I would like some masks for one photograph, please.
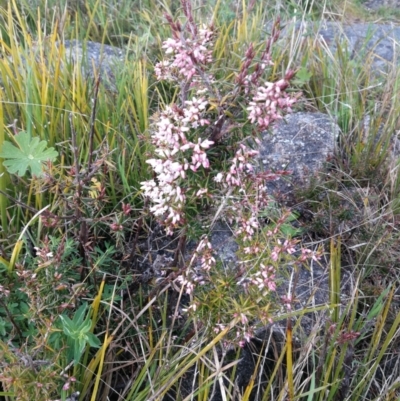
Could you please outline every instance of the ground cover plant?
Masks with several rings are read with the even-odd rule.
[[[274,400],[398,400],[398,364],[400,316],[398,312],[399,187],[398,162],[389,153],[398,117],[398,71],[389,72],[383,89],[372,72],[367,54],[360,64],[340,45],[335,55],[311,41],[300,43],[280,33],[280,23],[293,19],[344,18],[346,5],[303,1],[264,5],[253,2],[237,5],[178,2],[103,2],[99,0],[63,3],[1,1],[0,120],[0,214],[2,223],[0,257],[0,396],[6,400]],[[280,205],[267,191],[265,184],[285,172],[260,170],[256,162],[258,137],[291,110],[320,110],[335,117],[342,131],[330,171],[296,193],[296,205],[291,209]],[[66,62],[66,51],[59,43],[60,39],[86,39],[127,47],[129,52],[112,88],[98,70],[90,79],[80,67]],[[329,298],[325,305],[309,305],[297,311],[291,292],[277,297],[283,264],[296,269],[314,264],[329,263]],[[211,243],[211,231],[218,220],[226,221],[237,244],[237,264],[222,262]],[[256,332],[269,324],[284,321],[282,344],[253,340]],[[299,349],[296,337],[308,312],[320,317]],[[341,275],[350,271],[353,282],[350,293],[341,293]],[[246,379],[240,360],[248,353],[253,361]],[[357,2],[349,4],[355,18],[363,14]]]

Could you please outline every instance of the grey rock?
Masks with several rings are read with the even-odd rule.
[[[324,21],[319,24],[307,23],[297,24],[294,29],[302,36],[312,35],[325,43],[335,53],[337,40],[345,42],[352,57],[359,57],[364,61],[367,54],[373,54],[373,69],[385,72],[398,61],[400,37],[400,28],[392,25],[386,25],[362,23],[354,23],[350,25],[344,25],[339,22],[330,22]],[[123,64],[126,57],[126,51],[120,48],[89,41],[85,42],[77,40],[66,40],[58,45],[64,46],[66,55],[70,62],[81,64],[90,78],[94,78],[95,72],[99,73],[113,84],[115,78],[115,72]],[[289,23],[284,31],[288,32],[294,28]]]
[[[294,186],[307,184],[311,176],[317,174],[322,168],[328,157],[334,152],[340,128],[330,117],[321,113],[295,113],[288,115],[275,126],[271,132],[265,132],[262,137],[259,160],[264,170],[292,170],[291,177],[280,178],[276,181],[267,183],[270,191],[291,194]],[[276,305],[283,304],[282,297],[291,294],[295,300],[291,306],[293,310],[300,311],[319,306],[329,305],[330,289],[329,276],[330,262],[327,255],[323,260],[304,266],[282,265],[277,277],[278,287],[275,295]],[[257,356],[262,348],[267,356],[262,371],[256,377],[267,382],[269,373],[274,369],[274,354],[272,343],[278,352],[285,344],[287,320],[278,320],[256,331],[251,343],[246,345],[240,352],[240,358],[236,368],[235,383],[239,392],[243,392],[251,379],[257,364]],[[233,235],[228,225],[218,222],[212,229],[211,242],[218,258],[227,267],[233,269],[238,262],[236,254],[237,248]],[[324,326],[323,322],[328,318],[328,313],[324,311],[300,314],[298,318],[292,320],[295,348],[301,349],[306,343],[311,333]],[[342,271],[341,294],[344,308],[353,288],[352,275]],[[217,384],[211,401],[219,401],[223,398]],[[257,394],[259,388],[250,396],[251,401],[261,399],[263,395]],[[283,305],[282,313],[286,312]]]
[[[327,47],[334,55],[337,50],[337,42],[341,43],[341,48],[346,48],[352,58],[359,61],[363,64],[371,57],[372,63],[372,70],[378,73],[386,74],[388,71],[399,63],[400,27],[390,24],[358,23],[354,23],[346,25],[340,22],[322,21],[318,23],[306,22],[297,23],[295,25],[288,23],[283,31],[283,37],[285,37],[294,30],[296,34],[305,37],[314,37],[323,47]]]
[[[116,73],[124,63],[126,56],[126,52],[122,49],[117,47],[89,41],[85,42],[77,40],[65,40],[67,41],[57,43],[59,49],[64,48],[66,58],[68,62],[81,65],[84,73],[92,80],[100,74],[102,80],[109,84],[113,88],[115,85],[115,79]]]
[[[266,183],[270,192],[279,193],[283,192],[289,197],[295,185],[304,185],[309,182],[310,177],[318,173],[322,168],[328,157],[334,152],[339,132],[339,127],[330,117],[321,113],[294,113],[288,115],[282,120],[270,131],[263,134],[260,147],[259,164],[266,170],[291,170],[291,177],[282,177],[275,181]],[[329,275],[330,263],[328,257],[307,267],[303,266],[282,265],[277,280],[279,284],[275,296],[277,305],[282,304],[282,297],[292,294],[295,300],[291,308],[302,311],[316,306],[329,305]],[[257,365],[255,354],[251,349],[257,341],[259,350],[266,345],[267,353],[271,353],[267,359],[273,360],[273,351],[268,349],[270,343],[278,347],[284,346],[287,321],[279,320],[258,330],[251,344],[246,345],[240,353],[235,379],[239,391],[243,391],[249,382]],[[228,225],[218,221],[213,228],[211,236],[211,242],[218,259],[227,267],[233,270],[237,264],[238,260],[236,255],[237,247],[234,237]],[[319,313],[307,313],[298,319],[292,319],[292,325],[296,328],[294,332],[295,345],[300,348],[305,344],[311,332],[317,327],[321,327],[321,319],[326,319],[325,312]],[[351,275],[343,273],[341,295],[345,298],[349,295],[352,287],[351,282]],[[217,387],[211,401],[218,401],[222,399],[220,391]],[[264,366],[264,370],[273,369],[273,362],[271,367]],[[256,394],[252,394],[251,400],[258,399]]]
[[[108,90],[116,91],[116,75],[123,69],[125,60],[127,56],[127,52],[120,48],[95,42],[88,41],[86,42],[78,40],[65,40],[65,41],[55,43],[59,53],[55,58],[59,56],[61,59],[61,68],[68,68],[68,65],[78,65],[87,81],[92,82],[98,77]],[[21,58],[23,65],[32,53],[36,58],[39,64],[42,59],[38,56],[40,50],[39,45],[35,45],[30,49],[23,50]],[[44,47],[45,60],[51,50],[45,42]],[[47,68],[52,69],[52,63],[48,62]]]
[[[233,236],[232,231],[227,224],[220,221],[217,221],[212,229],[210,241],[212,245],[213,249],[217,251],[219,260],[220,260],[227,266],[233,269],[237,262],[237,258],[236,253],[238,249],[238,246]]]
[[[268,188],[270,193],[274,194],[279,198],[290,197],[294,184],[299,185],[307,184],[312,176],[322,169],[323,165],[334,152],[340,129],[336,123],[327,115],[320,113],[309,113],[301,112],[288,115],[275,126],[272,131],[263,134],[259,157],[264,170],[276,171],[283,170],[291,172],[291,176],[284,176],[275,181],[267,183]]]

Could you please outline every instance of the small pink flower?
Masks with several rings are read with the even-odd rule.
[[[122,210],[124,215],[127,216],[129,215],[132,210],[131,205],[129,204],[122,203]]]
[[[214,143],[214,142],[209,140],[205,140],[201,142],[200,145],[203,149],[207,149],[211,147]]]
[[[213,330],[214,330],[214,332],[218,334],[220,332],[224,330],[225,330],[226,326],[222,324],[218,323],[217,323]]]
[[[110,226],[111,230],[115,232],[118,232],[123,231],[123,226],[121,224],[117,223],[111,223]]]
[[[240,317],[240,320],[243,325],[246,325],[248,323],[248,319],[246,315],[242,313],[235,313],[234,316],[236,318]]]
[[[200,197],[208,193],[208,188],[200,188],[196,193],[196,197]]]
[[[271,258],[273,261],[277,261],[279,258],[279,256],[281,252],[281,248],[277,246],[276,245],[271,253]]]
[[[220,172],[214,177],[214,181],[218,183],[219,183],[223,180],[224,176],[224,174]]]
[[[189,294],[193,293],[194,287],[194,283],[185,278],[185,277],[181,275],[177,277],[178,284],[179,282],[185,290],[186,294]]]
[[[304,262],[309,259],[311,259],[315,261],[318,261],[321,257],[321,255],[320,254],[309,249],[303,248],[301,250],[301,254],[299,258],[300,263],[301,262]]]
[[[292,295],[284,295],[286,296],[282,296],[281,298],[288,311],[290,311],[292,309],[293,297]]]
[[[265,265],[261,263],[260,266],[260,271],[253,275],[252,280],[252,284],[257,286],[261,291],[265,289],[266,290],[271,291],[275,291],[276,289],[275,274],[275,270],[273,266],[265,266]]]
[[[170,71],[170,65],[168,61],[163,61],[158,63],[157,63],[154,69],[156,76],[158,80],[167,80],[170,76],[169,69]]]
[[[284,250],[289,254],[292,254],[296,252],[295,245],[296,242],[292,240],[285,240],[284,244],[283,245]]]

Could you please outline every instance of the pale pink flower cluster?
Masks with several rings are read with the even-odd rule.
[[[249,343],[254,336],[254,327],[253,327],[248,324],[247,318],[246,316],[246,321],[242,321],[244,320],[242,318],[241,321],[242,324],[237,326],[236,331],[236,339],[239,340],[238,345],[243,348],[246,344],[247,343]],[[240,315],[244,316],[244,313]]]
[[[194,280],[190,279],[189,279],[183,275],[179,275],[177,278],[177,281],[180,285],[182,287],[185,289],[185,293],[188,294],[192,294],[194,290],[195,286]]]
[[[230,161],[229,169],[225,172],[220,172],[214,177],[214,181],[222,184],[223,187],[228,188],[236,187],[243,191],[246,186],[255,182],[257,183],[261,181],[257,177],[254,171],[254,161],[259,152],[250,148],[244,144],[240,144],[239,147],[234,156]]]
[[[272,266],[267,266],[262,263],[260,265],[259,271],[252,275],[250,284],[257,286],[260,291],[264,293],[264,295],[271,291],[276,291],[275,272],[275,268]]]
[[[213,331],[217,334],[224,330],[225,330],[226,326],[226,325],[219,323],[217,323],[214,328]]]
[[[209,169],[209,162],[206,151],[214,142],[197,138],[197,142],[192,142],[187,139],[187,132],[202,125],[210,123],[205,119],[201,117],[208,103],[202,98],[186,101],[186,107],[183,111],[176,106],[169,106],[162,112],[152,135],[152,140],[157,158],[147,160],[156,175],[156,179],[143,182],[141,188],[145,196],[150,198],[153,204],[149,210],[162,221],[171,235],[174,228],[184,223],[184,208],[186,200],[186,193],[189,189],[185,184],[188,169],[195,172],[200,168]],[[205,188],[196,188],[197,193],[205,194]]]
[[[235,235],[238,237],[243,235],[243,241],[251,241],[254,236],[259,228],[259,224],[258,217],[254,214],[248,215],[241,213],[240,218],[236,218],[237,229],[235,231]]]
[[[150,210],[154,215],[165,222],[168,234],[172,234],[173,229],[185,223],[184,209],[189,196],[212,196],[207,187],[188,188],[187,169],[196,172],[200,168],[207,170],[210,166],[206,151],[215,143],[210,140],[192,139],[196,134],[195,129],[213,125],[206,117],[208,102],[200,93],[206,88],[210,92],[214,84],[213,78],[205,69],[212,61],[213,31],[210,27],[197,28],[193,21],[190,3],[184,2],[183,10],[187,18],[187,24],[183,26],[167,17],[172,29],[173,37],[165,41],[163,45],[167,58],[156,65],[155,71],[158,79],[171,80],[180,83],[182,107],[169,106],[161,113],[152,136],[156,158],[147,160],[157,177],[142,184],[144,195],[150,198],[153,204]],[[252,72],[248,69],[255,55],[252,45],[246,54],[246,68],[242,68],[241,75],[255,93],[249,107],[249,119],[261,128],[280,117],[279,109],[289,109],[294,100],[288,97],[284,92],[294,74],[291,70],[286,74],[284,79],[274,83],[267,83],[265,87],[257,84],[265,68],[272,63],[270,59],[270,41],[263,54],[261,64]],[[237,216],[238,229],[236,234],[249,241],[258,229],[258,213],[264,194],[259,181],[257,189],[252,183],[253,161],[258,152],[241,143],[231,161],[229,171],[217,173],[214,180],[225,188],[238,188],[242,193],[249,184],[257,191],[256,200],[239,205]],[[187,98],[192,93],[197,93],[199,97]]]
[[[251,92],[251,88],[255,85],[257,88],[259,79],[267,68],[267,67],[274,66],[274,62],[273,62],[269,59],[257,64],[256,70],[252,73],[244,77],[243,82],[244,87],[245,85],[245,93],[247,94]],[[270,55],[267,56],[270,57]]]
[[[235,326],[236,330],[236,334],[235,338],[233,342],[238,345],[242,348],[254,338],[255,334],[255,326],[251,326],[247,317],[243,312],[238,313],[234,313],[233,317],[238,320],[238,324]],[[217,334],[224,330],[226,327],[226,325],[219,322],[215,324],[213,331]],[[224,345],[228,348],[231,341],[227,342]]]
[[[213,250],[212,245],[207,236],[203,236],[198,245],[191,259],[190,264],[192,267],[195,263],[197,259],[200,263],[201,270],[208,272],[215,266],[216,262],[215,258],[213,256]]]
[[[212,43],[213,33],[208,27],[204,27],[196,32],[196,35],[192,35],[192,38],[185,38],[182,34],[174,38],[170,38],[163,42],[163,47],[166,54],[172,56],[170,60],[164,60],[156,64],[155,71],[158,80],[180,80],[191,81],[199,68],[212,62],[212,51],[208,49]]]
[[[244,253],[248,255],[253,255],[258,254],[261,250],[260,245],[256,243],[254,243],[249,246],[243,248],[244,252]]]
[[[228,186],[237,186],[239,187],[243,185],[243,180],[246,180],[247,176],[254,171],[253,165],[254,159],[259,153],[258,151],[251,149],[244,144],[240,144],[239,148],[236,152],[230,163],[230,167],[226,176],[225,180]]]
[[[316,262],[321,259],[322,255],[322,254],[321,250],[316,251],[312,251],[312,250],[306,248],[302,248],[300,257],[298,259],[299,262],[302,263],[306,262],[311,259],[312,260]]]
[[[242,261],[243,270],[246,270],[246,265],[252,268],[254,264],[254,260],[260,260],[266,257],[269,258],[269,263],[260,262],[257,269],[246,277],[240,280],[238,284],[242,285],[247,289],[254,285],[265,297],[272,291],[276,291],[276,270],[280,263],[283,257],[291,256],[291,261],[297,264],[307,263],[310,259],[316,261],[320,259],[322,255],[322,250],[313,251],[306,248],[299,248],[297,239],[285,239],[284,241],[278,238],[275,245],[269,254],[265,252],[265,243],[263,248],[256,242],[249,246],[244,248],[245,255],[251,255],[251,259],[246,261]],[[278,223],[277,227],[284,223],[283,219]]]
[[[289,294],[281,297],[281,299],[283,303],[289,312],[290,311],[292,310],[292,304],[293,304],[295,300],[294,301],[293,295]]]
[[[200,197],[208,195],[208,188],[196,187],[189,187],[187,174],[188,170],[196,172],[200,169],[208,169],[210,165],[206,152],[214,142],[197,137],[192,141],[188,139],[194,130],[211,124],[205,116],[207,111],[208,101],[202,96],[188,99],[183,96],[181,108],[176,105],[167,106],[158,119],[152,134],[152,141],[154,145],[156,158],[146,160],[156,174],[156,178],[142,183],[142,189],[145,196],[150,198],[153,204],[149,210],[165,225],[168,234],[172,234],[175,227],[185,224],[185,215],[184,210],[188,195]],[[193,81],[193,85],[199,78],[197,72],[207,64],[212,61],[211,52],[208,48],[212,43],[213,31],[208,28],[197,29],[190,21],[190,29],[184,32],[178,23],[174,23],[169,19],[173,32],[174,37],[165,41],[163,47],[170,58],[157,64],[155,70],[158,79],[174,80],[180,83]],[[190,5],[186,4],[187,16],[190,20]]]
[[[213,248],[207,236],[203,236],[196,248],[190,261],[188,267],[183,275],[178,276],[177,281],[185,290],[186,294],[191,294],[193,292],[196,285],[204,285],[207,279],[206,277],[210,271],[215,267],[216,261],[213,255]]]
[[[5,286],[0,285],[0,297],[2,293],[3,294],[6,296],[9,296],[10,292],[9,290],[4,287]]]
[[[235,223],[236,227],[234,233],[244,241],[251,241],[260,227],[258,218],[260,211],[264,209],[270,201],[270,199],[266,191],[265,182],[265,177],[263,173],[256,173],[254,167],[254,160],[259,152],[250,148],[244,144],[240,144],[239,148],[230,162],[230,166],[227,172],[217,174],[214,179],[218,183],[227,188],[239,188],[240,198],[231,197],[227,209],[230,217],[230,221]]]
[[[282,118],[282,113],[291,111],[291,106],[297,101],[297,97],[291,97],[283,91],[288,87],[289,83],[287,79],[282,79],[273,83],[267,82],[262,86],[256,88],[255,93],[247,109],[249,112],[248,118],[252,123],[257,125],[260,130],[264,130],[268,128],[270,124]]]
[[[69,390],[71,386],[71,383],[75,383],[77,381],[75,377],[64,374],[63,376],[66,378],[67,378],[67,380],[63,386],[62,389],[65,391]],[[79,395],[79,392],[75,393],[75,394]]]
[[[41,261],[41,263],[43,263],[47,262],[54,257],[53,252],[52,252],[45,248],[34,247],[35,252],[36,250],[36,255]]]
[[[231,188],[233,187],[240,188],[239,191],[243,191],[246,186],[251,180],[249,182],[249,175],[253,173],[254,169],[252,164],[254,156],[258,155],[258,151],[253,150],[242,144],[240,144],[239,148],[236,152],[235,156],[231,159],[229,168],[227,172],[220,172],[214,177],[214,181],[221,184],[224,188]],[[244,233],[246,238],[250,239],[258,228],[258,221],[256,215],[252,213],[249,218],[248,213],[243,213],[246,208],[242,201],[238,202],[231,197],[228,208],[230,209],[232,218],[236,223],[239,228],[234,232],[238,236]]]
[[[283,244],[282,245],[282,240],[278,239],[278,245],[274,247],[273,251],[271,253],[271,259],[274,261],[278,261],[281,253],[293,254],[296,251],[295,246],[296,245],[298,241],[294,240],[288,240],[290,239],[285,240]]]

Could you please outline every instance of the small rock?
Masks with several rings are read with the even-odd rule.
[[[329,156],[333,155],[340,130],[336,123],[327,115],[320,113],[310,113],[300,112],[287,115],[273,128],[272,132],[267,132],[263,134],[259,157],[264,170],[270,170],[275,171],[284,170],[292,172],[291,176],[284,176],[275,181],[267,183],[268,190],[279,199],[290,197],[294,185],[304,185],[323,167]]]

